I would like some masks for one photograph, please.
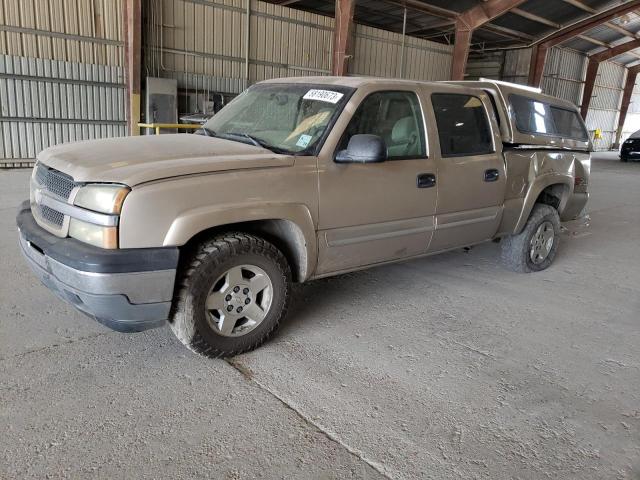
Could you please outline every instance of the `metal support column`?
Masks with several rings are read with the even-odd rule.
[[[125,72],[127,111],[127,122],[128,130],[131,135],[139,135],[140,131],[138,124],[140,120],[141,101],[140,97],[141,91],[141,65],[142,57],[141,36],[142,24],[141,19],[142,15],[141,0],[125,0],[124,5],[124,13],[125,57]]]
[[[618,126],[616,133],[615,142],[613,146],[615,148],[619,147],[631,99],[633,93],[640,67],[633,67],[628,69],[627,76],[622,98],[618,122]]]
[[[356,0],[336,0],[335,9],[334,55],[332,70],[333,75],[342,76],[348,74],[348,61],[351,56],[350,53],[351,41],[354,25],[353,20]]]
[[[404,72],[405,72],[404,64],[405,62],[406,35],[407,15],[407,9],[405,6],[404,10],[403,21],[402,36],[402,40],[400,56],[400,69],[399,78],[404,78],[405,76]]]
[[[251,22],[250,24],[251,16],[251,0],[246,0],[246,12],[245,35],[245,82],[244,89],[248,88],[250,81],[250,70],[249,66],[250,62],[250,36]]]

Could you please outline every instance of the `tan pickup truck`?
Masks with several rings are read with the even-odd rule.
[[[500,239],[505,265],[522,272],[543,270],[553,262],[558,247],[560,222],[578,217],[587,202],[591,145],[583,122],[573,105],[519,86],[490,81],[433,83],[367,78],[282,78],[254,85],[209,120],[197,134],[146,136],[88,141],[52,147],[40,153],[31,180],[31,196],[17,215],[21,247],[31,267],[48,287],[80,310],[117,331],[139,331],[169,323],[179,339],[192,350],[210,356],[228,356],[252,349],[266,340],[286,313],[292,284]]]

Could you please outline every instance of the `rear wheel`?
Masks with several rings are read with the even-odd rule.
[[[270,336],[286,313],[290,296],[291,274],[289,266],[283,254],[272,244],[256,236],[240,233],[233,233],[216,237],[200,245],[183,270],[171,319],[171,328],[179,340],[193,351],[211,357],[223,357],[232,356],[256,348]]]
[[[540,271],[549,267],[553,261],[557,252],[560,232],[560,219],[556,209],[548,205],[536,204],[533,209],[523,231],[519,234],[507,237],[501,242],[503,263],[509,268],[518,272]]]

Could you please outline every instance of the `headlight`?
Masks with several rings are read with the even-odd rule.
[[[74,199],[74,204],[79,207],[104,214],[119,215],[124,201],[130,190],[127,186],[112,184],[89,184],[80,188]],[[118,228],[114,226],[101,226],[71,217],[69,225],[69,236],[82,242],[106,249],[118,249]]]
[[[74,201],[74,205],[98,212],[108,214],[119,214],[121,210],[124,200],[131,189],[122,185],[104,184],[90,184],[79,189]]]
[[[107,227],[88,223],[71,217],[69,225],[69,236],[82,242],[106,249],[114,249],[118,248],[118,231],[117,227]]]

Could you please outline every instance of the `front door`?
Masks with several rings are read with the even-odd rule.
[[[347,148],[350,138],[357,134],[372,134],[381,137],[387,145],[388,160],[380,163],[358,164],[337,164],[333,157],[319,158],[319,255],[318,274],[332,273],[425,253],[433,232],[437,187],[429,180],[435,177],[435,162],[429,158],[423,112],[419,98],[413,90],[397,91],[379,91],[370,93],[362,100],[348,124],[337,147],[336,152]]]
[[[501,218],[506,182],[501,140],[492,106],[486,94],[474,91],[469,93],[432,93],[431,98],[435,123],[437,127],[440,148],[437,163],[438,201],[435,232],[429,250],[434,252],[481,242],[492,238],[497,231]]]

